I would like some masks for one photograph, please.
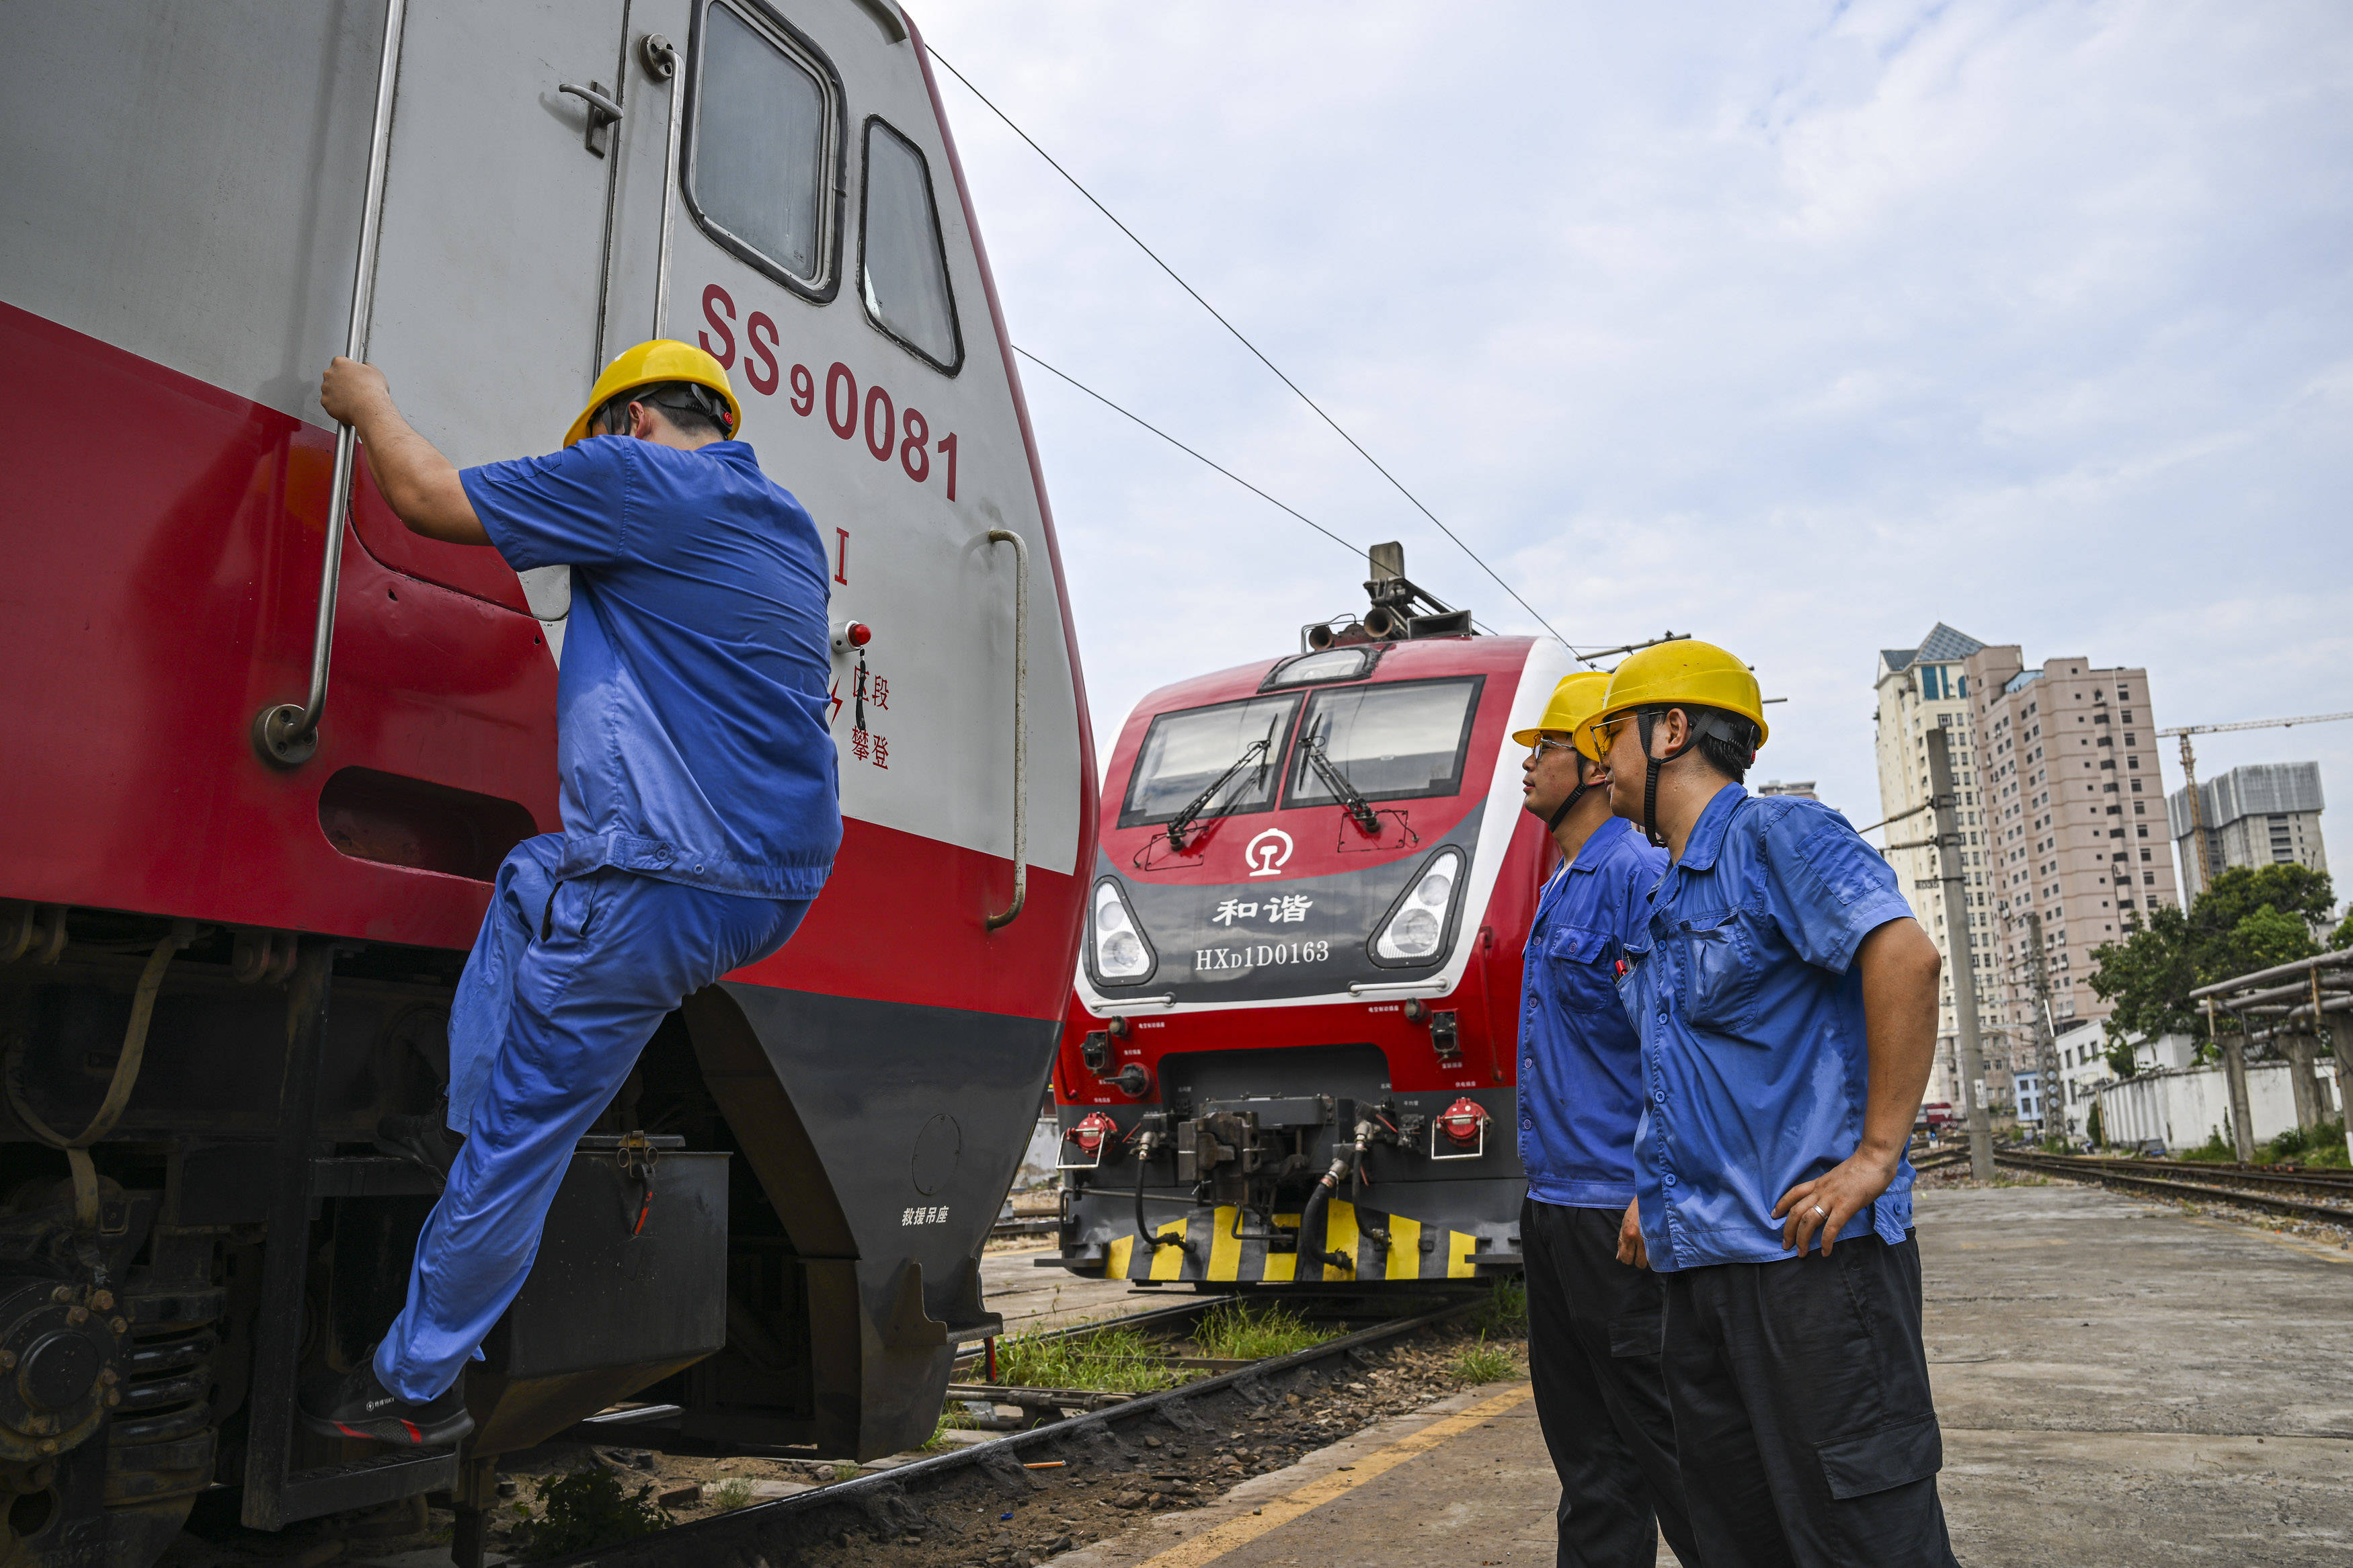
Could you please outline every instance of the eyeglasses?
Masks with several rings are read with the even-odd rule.
[[[1546,752],[1561,750],[1573,750],[1575,746],[1574,739],[1556,740],[1539,737],[1530,748],[1532,758],[1540,764]]]
[[[1588,727],[1595,739],[1598,751],[1606,757],[1620,730],[1637,716],[1630,712],[1616,717],[1595,721]]]

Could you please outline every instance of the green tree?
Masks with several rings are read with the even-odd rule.
[[[2127,1036],[2200,1032],[2202,1011],[2189,999],[2191,990],[2318,952],[2311,929],[2326,921],[2335,908],[2329,876],[2294,863],[2251,868],[2231,868],[2219,874],[2187,912],[2161,905],[2145,919],[2127,918],[2124,940],[2094,948],[2091,986],[2113,1009],[2105,1026],[2113,1066]]]
[[[2328,946],[2333,950],[2340,950],[2353,946],[2353,907],[2349,907],[2344,918],[2336,928],[2329,940]]]

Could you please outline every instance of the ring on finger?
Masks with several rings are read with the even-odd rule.
[[[1812,1213],[1819,1217],[1827,1217],[1827,1211],[1824,1206],[1818,1203],[1812,1205]]]

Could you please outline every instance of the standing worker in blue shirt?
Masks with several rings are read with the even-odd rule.
[[[707,352],[658,340],[627,351],[605,371],[558,454],[459,470],[402,419],[375,368],[338,357],[322,378],[322,405],[358,430],[384,499],[414,531],[449,542],[493,546],[514,569],[569,565],[573,597],[557,696],[563,832],[524,840],[506,858],[452,1009],[448,1129],[423,1130],[427,1160],[455,1160],[417,1247],[406,1305],[376,1348],[337,1382],[304,1390],[301,1410],[312,1430],[415,1447],[451,1444],[470,1431],[459,1374],[530,1273],[546,1214],[580,1137],[619,1091],[658,1025],[691,993],[783,946],[823,885],[840,838],[835,749],[828,726],[827,563],[810,515],[759,469],[725,372]]]
[[[1543,891],[1526,948],[1519,1077],[1520,1152],[1529,1184],[1521,1216],[1535,1408],[1563,1490],[1556,1511],[1557,1568],[1652,1568],[1662,1530],[1683,1563],[1696,1564],[1677,1465],[1674,1431],[1661,1368],[1662,1289],[1658,1276],[1619,1260],[1620,1217],[1633,1195],[1632,1143],[1641,1108],[1640,1040],[1615,997],[1616,969],[1667,858],[1612,815],[1588,725],[1600,710],[1609,677],[1592,670],[1561,679],[1536,729],[1514,732],[1514,742],[1532,748],[1524,766],[1525,808],[1546,821],[1564,860]]]
[[[1905,1147],[1932,1061],[1941,958],[1912,917],[1887,864],[1837,813],[1808,798],[1749,796],[1739,782],[1767,735],[1756,679],[1728,652],[1688,639],[1637,651],[1615,669],[1594,734],[1609,773],[1612,806],[1672,854],[1618,990],[1641,1037],[1644,1109],[1634,1148],[1636,1202],[1625,1214],[1624,1254],[1665,1276],[1664,1371],[1698,1554],[1708,1568],[1946,1568],[1954,1563],[1935,1480],[1942,1453],[1921,1338],[1921,1277]]]

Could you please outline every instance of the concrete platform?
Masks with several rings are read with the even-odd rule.
[[[1123,1279],[1108,1280],[1074,1275],[1061,1268],[1037,1267],[1034,1259],[1054,1257],[1054,1247],[1046,1242],[992,1246],[981,1261],[981,1279],[987,1307],[1003,1317],[1008,1333],[1061,1327],[1093,1319],[1115,1317],[1193,1300],[1191,1289],[1137,1289]]]
[[[2288,1567],[2353,1563],[2353,1254],[2071,1185],[1932,1190],[1921,1195],[1927,1339],[1947,1445],[1942,1490],[1959,1561],[1972,1568],[2049,1568],[2123,1561]],[[1557,1494],[1524,1384],[1482,1389],[1381,1426],[1241,1487],[1213,1506],[1155,1520],[1124,1536],[1055,1559],[1060,1568],[1272,1568],[1367,1562],[1409,1568],[1537,1568],[1553,1561],[1551,1512]]]

